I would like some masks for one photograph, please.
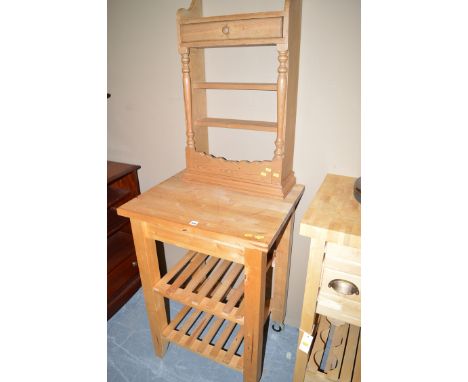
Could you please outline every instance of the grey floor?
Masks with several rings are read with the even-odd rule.
[[[242,374],[208,359],[197,355],[171,343],[163,360],[154,355],[142,292],[141,288],[125,306],[108,321],[107,328],[108,362],[108,382],[130,381],[135,382],[156,381],[161,382],[242,382]],[[267,338],[265,360],[261,382],[287,382],[292,380],[295,358],[295,352],[298,333],[298,329],[287,326],[279,333],[273,331],[270,324]],[[171,302],[171,317],[182,307]]]

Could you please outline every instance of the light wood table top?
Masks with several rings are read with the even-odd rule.
[[[162,226],[170,229],[183,231],[187,235],[210,238],[229,245],[266,251],[270,249],[298,203],[304,191],[304,185],[295,185],[285,199],[279,199],[245,194],[219,186],[201,183],[184,181],[181,172],[152,188],[119,208],[118,214]]]
[[[306,212],[301,222],[300,229],[301,235],[307,236],[312,238],[323,234],[327,231],[327,240],[337,242],[355,247],[360,247],[361,225],[361,204],[355,200],[353,192],[356,178],[331,174],[328,174]]]

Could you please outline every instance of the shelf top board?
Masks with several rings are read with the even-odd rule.
[[[123,163],[110,161],[107,161],[107,184],[111,183],[116,180],[132,172],[141,168],[141,166],[137,165]]]
[[[331,174],[327,174],[323,182],[307,210],[301,222],[300,233],[305,236],[312,237],[326,233],[334,241],[340,241],[345,244],[352,246],[359,246],[361,233],[361,204],[355,200],[353,191],[356,178]]]
[[[304,191],[304,186],[296,184],[287,196],[283,199],[275,199],[270,197],[250,195],[219,186],[183,180],[181,172],[159,184],[118,208],[120,215],[155,224],[170,230],[182,231],[188,236],[208,238],[217,243],[266,251],[270,249],[298,203]]]

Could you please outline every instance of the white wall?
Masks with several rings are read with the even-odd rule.
[[[140,182],[142,192],[184,168],[185,130],[180,60],[177,51],[177,37],[175,23],[176,9],[189,6],[190,0],[157,1],[153,0],[108,0],[108,91],[113,95],[108,102],[108,159],[140,164]],[[298,235],[299,222],[325,175],[329,172],[352,176],[360,176],[360,0],[303,0],[301,51],[294,168],[298,182],[306,186],[306,191],[297,211],[286,322],[298,327],[301,313],[309,240]],[[206,80],[274,82],[276,78],[277,58],[273,47],[260,48],[212,49],[206,52]],[[224,95],[210,91],[208,95],[208,115],[254,119],[275,120],[275,104],[274,93],[246,92]],[[233,158],[240,157],[247,159],[270,159],[273,148],[273,136],[265,143],[260,132],[231,132],[224,129],[210,129],[210,151]],[[279,0],[257,0],[253,3],[247,0],[205,0],[204,9],[206,15],[281,9],[283,2]],[[169,265],[174,263],[182,252],[171,247],[167,250]],[[245,145],[245,137],[249,138],[249,145]]]

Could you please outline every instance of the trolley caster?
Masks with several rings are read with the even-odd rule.
[[[284,324],[273,323],[272,325],[272,329],[276,332],[281,332],[283,330],[284,326]]]

